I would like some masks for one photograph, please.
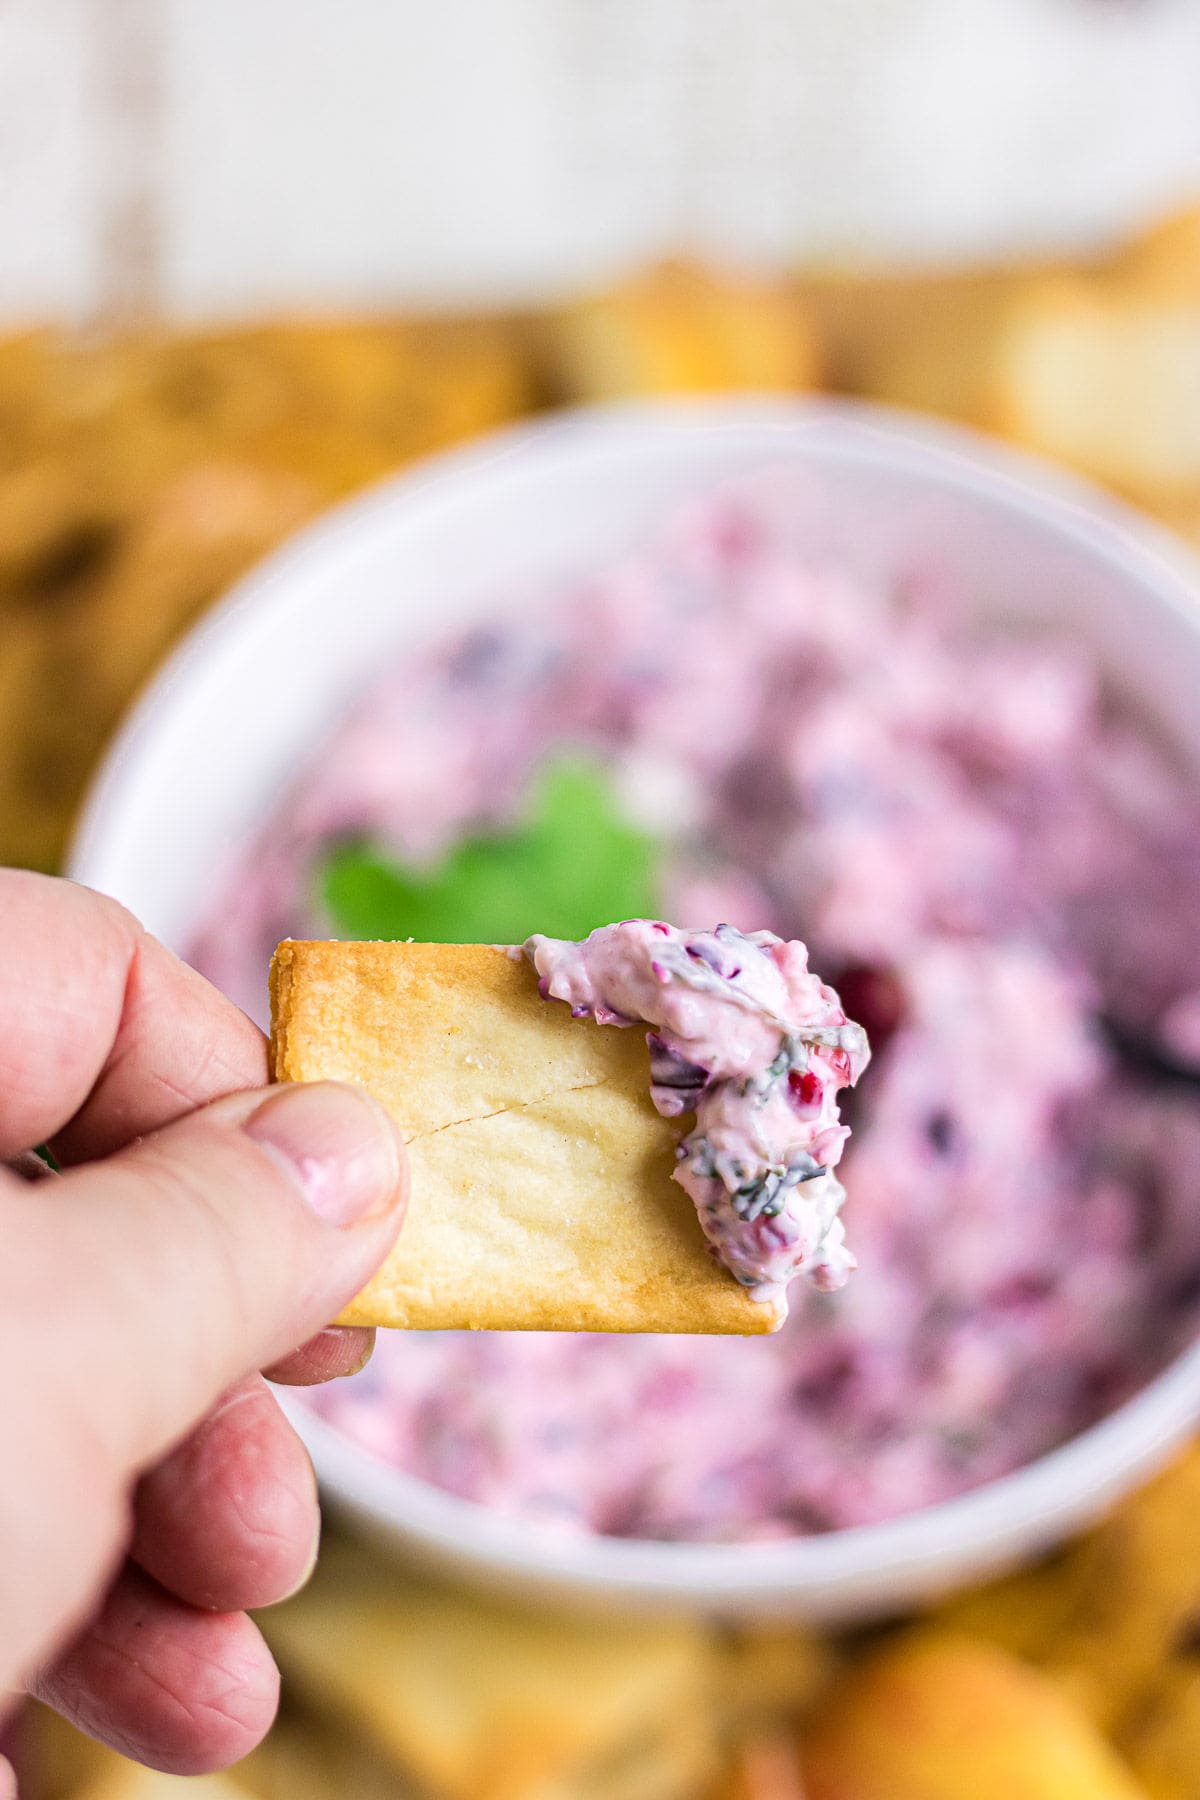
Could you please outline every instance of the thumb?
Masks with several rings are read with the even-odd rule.
[[[248,1372],[275,1361],[333,1317],[380,1263],[396,1234],[403,1209],[403,1151],[386,1114],[358,1090],[322,1083],[224,1098],[106,1160],[32,1186],[6,1174],[0,1181],[0,1421],[7,1471],[0,1488],[0,1543],[15,1549],[0,1565],[0,1688],[62,1638],[121,1555],[129,1524],[128,1505],[134,1479],[205,1415],[219,1396]]]
[[[8,1330],[23,1314],[22,1353],[51,1409],[85,1386],[89,1438],[111,1468],[136,1473],[187,1432],[234,1381],[277,1360],[331,1320],[381,1263],[399,1230],[405,1195],[403,1149],[387,1114],[358,1089],[322,1083],[228,1097],[108,1158],[31,1189],[13,1182],[0,1193],[0,1238],[7,1250],[0,1290],[8,1303]]]

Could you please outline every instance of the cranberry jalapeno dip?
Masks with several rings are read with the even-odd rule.
[[[364,1374],[315,1400],[324,1414],[375,1453],[454,1492],[567,1529],[706,1541],[786,1536],[886,1518],[956,1494],[1019,1466],[1094,1421],[1164,1364],[1196,1327],[1200,1296],[1200,1108],[1186,1088],[1149,1082],[1117,1060],[1102,1019],[1165,1038],[1196,1011],[1200,982],[1200,807],[1167,750],[1114,699],[1079,646],[963,633],[937,569],[873,588],[811,558],[790,527],[789,476],[771,472],[671,519],[654,542],[565,593],[541,597],[386,674],[297,780],[214,903],[194,960],[243,1004],[259,1007],[263,968],[278,937],[338,933],[321,870],[336,846],[366,841],[407,871],[467,867],[458,847],[524,819],[545,766],[568,750],[602,769],[623,817],[655,841],[657,915],[801,939],[871,1040],[875,1061],[850,1110],[854,1133],[842,1160],[858,1273],[836,1294],[797,1282],[789,1321],[776,1336],[751,1340],[389,1335]],[[629,911],[606,905],[570,936]],[[567,931],[537,911],[521,930]]]
[[[758,1300],[782,1299],[788,1283],[800,1271],[825,1291],[840,1288],[854,1265],[838,1213],[846,1192],[833,1174],[849,1131],[840,1121],[836,1098],[839,1088],[855,1082],[870,1057],[864,1032],[846,1017],[836,994],[809,971],[805,946],[762,932],[747,935],[724,923],[713,932],[683,932],[661,921],[632,920],[599,928],[579,944],[535,934],[524,945],[544,998],[566,1001],[574,1015],[610,1025],[649,1024],[651,1098],[662,1117],[696,1114],[695,1127],[678,1145],[675,1178],[692,1199],[714,1255]]]

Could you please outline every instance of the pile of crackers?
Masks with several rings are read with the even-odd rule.
[[[1189,1800],[1200,1791],[1200,1448],[1195,1448],[1092,1533],[1035,1567],[944,1604],[920,1620],[823,1638],[787,1624],[733,1630],[695,1619],[640,1618],[635,1612],[574,1615],[555,1606],[472,1595],[343,1538],[327,1543],[310,1588],[260,1620],[284,1672],[284,1711],[264,1746],[227,1775],[197,1782],[151,1774],[86,1741],[40,1709],[29,1721],[30,1800],[470,1800]]]
[[[541,408],[603,398],[740,389],[841,392],[941,413],[998,433],[1095,476],[1200,543],[1200,208],[1175,216],[1096,262],[894,276],[844,270],[765,281],[678,265],[655,269],[614,289],[540,314],[481,318],[293,320],[218,331],[138,333],[95,340],[46,330],[0,341],[0,862],[58,868],[88,776],[117,719],[173,642],[236,576],[328,503],[426,453]]]
[[[0,342],[0,716],[0,861],[57,869],[89,774],[120,715],[175,641],[237,576],[322,508],[406,462],[513,418],[530,404],[527,367],[505,322],[296,322],[221,333],[146,334],[93,342],[46,331]]]
[[[957,418],[1078,468],[1200,543],[1200,208],[1172,218],[1096,262],[897,276],[842,271],[761,282],[675,265],[540,316],[445,320],[293,321],[215,333],[148,333],[93,342],[46,331],[0,344],[0,860],[57,867],[87,775],[116,719],[170,645],[236,575],[324,505],[414,457],[539,408],[592,398],[745,388],[847,392]],[[820,1637],[789,1626],[733,1631],[695,1620],[590,1619],[526,1602],[490,1600],[407,1573],[348,1541],[333,1544],[308,1591],[262,1620],[285,1672],[285,1712],[264,1748],[228,1776],[186,1782],[141,1771],[38,1712],[28,1721],[30,1800],[329,1800],[1050,1800],[1200,1800],[1200,1448],[1048,1562],[884,1630]]]

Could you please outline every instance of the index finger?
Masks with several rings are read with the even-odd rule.
[[[266,1040],[240,1010],[156,940],[118,903],[72,882],[16,870],[0,872],[0,1161],[45,1140],[65,1164],[102,1156],[224,1094],[262,1086],[267,1079]]]

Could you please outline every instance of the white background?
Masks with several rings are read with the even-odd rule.
[[[674,249],[780,264],[816,257],[942,258],[1093,241],[1200,189],[1200,4],[1195,0],[433,0],[0,0],[0,318],[130,311],[141,301],[182,313],[245,313],[286,304],[492,303],[544,297]]]

